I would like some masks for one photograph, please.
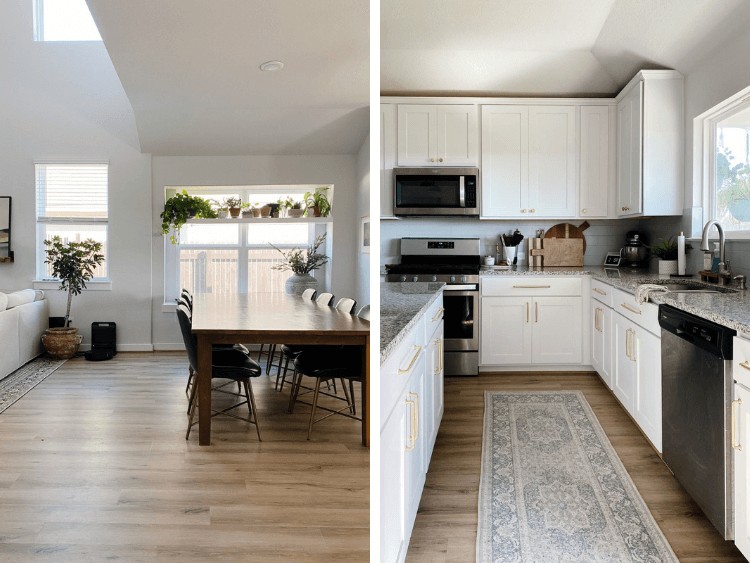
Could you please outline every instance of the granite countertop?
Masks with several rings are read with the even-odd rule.
[[[385,362],[391,353],[407,333],[443,292],[444,283],[421,282],[395,283],[382,282],[380,288],[380,332],[381,365]]]
[[[656,304],[666,304],[708,320],[750,335],[750,290],[715,294],[657,293],[651,294],[650,301]],[[671,283],[685,283],[711,287],[712,284],[702,283],[697,275],[687,278],[672,278],[668,275],[659,275],[656,271],[642,270],[632,270],[624,268],[606,268],[597,266],[546,268],[537,268],[526,266],[518,266],[510,270],[480,270],[480,276],[514,276],[537,275],[542,276],[589,275],[593,278],[633,294],[639,284],[662,284],[667,286]]]

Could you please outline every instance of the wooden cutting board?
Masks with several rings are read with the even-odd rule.
[[[583,239],[583,251],[585,254],[586,246],[585,237],[583,233],[590,225],[586,220],[580,226],[576,226],[569,223],[563,223],[555,225],[545,232],[544,239]]]
[[[530,255],[534,258],[540,256],[543,258],[542,267],[559,267],[563,266],[572,267],[579,267],[583,266],[583,240],[579,238],[545,238],[543,241],[543,249],[530,249]]]

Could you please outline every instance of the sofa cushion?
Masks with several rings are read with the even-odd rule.
[[[0,293],[0,311],[3,311],[7,309],[7,305],[8,301],[7,295],[3,293]]]
[[[31,289],[25,289],[8,294],[7,295],[7,307],[8,309],[19,306],[25,304],[34,302],[36,299],[36,294],[35,290]]]

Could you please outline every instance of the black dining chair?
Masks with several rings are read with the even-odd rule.
[[[278,388],[279,378],[282,368],[282,362],[284,358],[283,353],[280,353],[278,357],[278,363],[273,363],[276,356],[277,344],[268,344],[269,348],[266,366],[266,373],[270,378],[271,367],[277,367],[277,375],[275,384],[275,388]],[[304,290],[300,296],[303,300],[311,302],[316,299],[317,292],[314,288],[309,288]],[[264,344],[261,344],[258,359],[259,363],[261,361],[261,357]]]
[[[231,349],[212,350],[212,379],[227,379],[228,383],[235,382],[243,388],[245,400],[219,411],[212,410],[212,417],[223,414],[255,425],[259,441],[261,441],[261,433],[252,385],[251,378],[260,376],[261,369],[257,362],[248,355],[238,350]],[[196,337],[192,334],[192,321],[190,311],[183,305],[179,305],[177,309],[177,315],[190,366],[197,376],[198,360]],[[189,417],[186,440],[189,438],[195,412],[198,405],[197,386],[193,384],[189,401]],[[247,419],[229,412],[246,404],[249,412]]]
[[[300,402],[311,405],[307,439],[310,440],[313,425],[337,414],[358,420],[365,424],[363,417],[357,416],[355,403],[354,382],[363,383],[362,348],[357,346],[317,346],[305,350],[294,359],[294,365],[298,380],[294,387],[293,400],[297,403],[300,387],[299,382],[303,376],[308,376],[316,379],[313,391],[313,398],[312,403]],[[349,388],[345,398],[321,391],[321,382],[340,379],[345,390],[344,380],[348,382]],[[346,405],[338,409],[328,408],[318,404],[320,394],[346,401]],[[323,410],[329,413],[317,419],[315,417],[317,410]],[[364,312],[369,315],[369,308]]]

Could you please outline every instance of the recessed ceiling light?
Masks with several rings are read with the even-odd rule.
[[[259,68],[263,71],[276,71],[280,70],[284,67],[284,63],[280,61],[276,60],[271,60],[273,61],[268,61],[261,64]]]

